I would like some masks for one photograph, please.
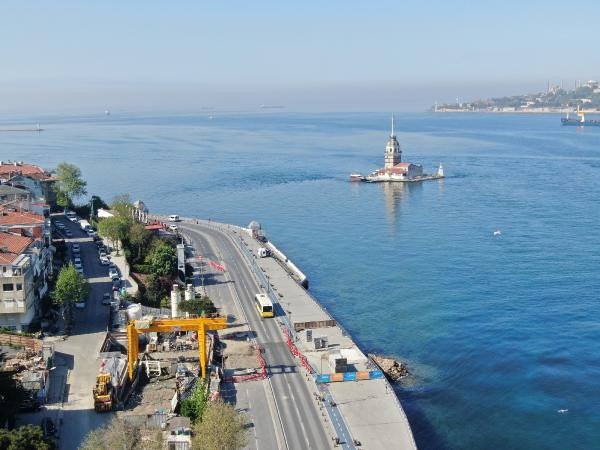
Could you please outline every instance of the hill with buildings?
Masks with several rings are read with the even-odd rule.
[[[540,113],[557,113],[572,112],[579,108],[595,112],[600,111],[600,81],[590,80],[584,83],[576,83],[574,89],[569,90],[562,87],[562,84],[553,86],[549,83],[546,92],[486,99],[482,99],[466,102],[460,102],[458,97],[456,103],[436,105],[430,109],[434,112],[517,112]]]

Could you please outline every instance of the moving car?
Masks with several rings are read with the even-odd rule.
[[[173,225],[169,225],[168,229],[174,232],[177,232],[178,230],[178,229],[177,225],[171,224]]]
[[[74,243],[72,243],[72,250],[75,251],[79,252],[80,248],[80,244],[76,242]]]

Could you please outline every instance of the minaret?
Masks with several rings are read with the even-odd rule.
[[[391,168],[397,164],[401,162],[401,153],[400,146],[398,142],[394,133],[394,117],[392,114],[392,128],[390,138],[388,142],[387,142],[384,159],[384,168]]]

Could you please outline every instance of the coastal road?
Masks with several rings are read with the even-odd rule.
[[[250,269],[233,243],[220,231],[201,225],[180,222],[179,227],[199,254],[212,258],[225,266],[227,270],[225,277],[231,279],[232,293],[237,298],[250,327],[256,334],[256,341],[265,349],[264,358],[266,362],[275,402],[275,413],[279,416],[273,418],[275,423],[280,423],[283,429],[284,441],[282,446],[292,449],[323,449],[332,447],[332,442],[326,432],[319,412],[313,399],[314,393],[310,391],[291,353],[275,320],[259,318],[253,303],[254,295],[260,291]],[[253,417],[274,414],[268,409],[253,412]]]

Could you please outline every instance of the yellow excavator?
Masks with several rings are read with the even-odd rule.
[[[113,388],[111,382],[111,377],[110,373],[106,373],[100,372],[97,377],[95,389],[93,389],[94,405],[95,412],[107,412],[112,410],[113,404]]]

